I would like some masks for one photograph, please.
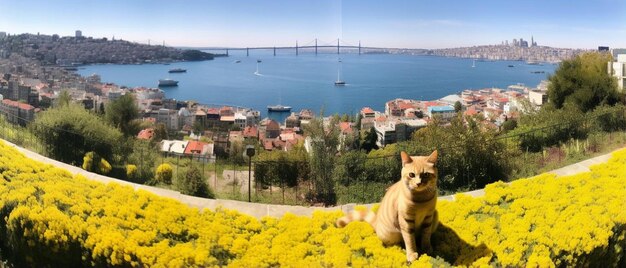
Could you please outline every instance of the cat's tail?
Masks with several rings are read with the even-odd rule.
[[[356,221],[363,221],[368,223],[372,226],[374,226],[376,219],[376,214],[372,211],[355,209],[348,213],[343,217],[339,218],[336,222],[336,226],[340,228],[344,227],[351,222]]]

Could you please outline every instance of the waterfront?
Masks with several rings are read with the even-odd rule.
[[[259,110],[266,115],[266,106],[280,103],[292,106],[295,112],[306,107],[318,112],[322,107],[326,114],[339,113],[355,113],[366,105],[378,110],[383,110],[384,102],[396,98],[421,99],[436,99],[468,89],[491,87],[504,88],[510,84],[523,83],[532,88],[552,73],[556,64],[530,65],[520,61],[476,61],[474,68],[472,59],[422,56],[380,54],[359,55],[355,54],[299,54],[279,54],[273,57],[270,51],[253,53],[247,58],[244,51],[210,61],[173,63],[169,65],[157,64],[131,65],[92,65],[81,68],[77,71],[84,76],[95,73],[101,76],[103,81],[131,87],[141,86],[156,87],[158,79],[171,78],[180,81],[178,87],[164,88],[166,97],[182,100],[194,100],[207,104],[243,106]],[[348,83],[345,87],[337,87],[332,83],[337,79],[338,57],[342,59],[342,79]],[[187,68],[187,73],[167,73],[174,68]],[[259,75],[255,75],[257,59],[263,60],[259,65]],[[545,71],[538,75],[532,71]]]

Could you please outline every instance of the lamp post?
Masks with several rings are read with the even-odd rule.
[[[248,190],[248,201],[251,202],[251,159],[255,154],[255,147],[252,145],[247,145],[245,148],[245,153],[247,157],[248,155],[249,163]]]

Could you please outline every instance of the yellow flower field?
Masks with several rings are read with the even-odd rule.
[[[404,251],[398,247],[383,247],[370,226],[362,222],[352,223],[342,229],[334,228],[334,222],[342,213],[315,213],[311,218],[288,215],[280,219],[272,218],[257,219],[231,210],[199,211],[174,201],[115,184],[104,185],[28,159],[4,143],[0,144],[0,257],[17,267],[50,265],[59,266],[142,266],[165,267],[214,266],[249,267],[400,267],[406,265]],[[433,237],[434,257],[423,256],[411,266],[524,266],[535,267],[580,266],[616,267],[625,265],[626,226],[626,149],[616,153],[608,163],[593,167],[591,172],[560,178],[547,174],[516,181],[509,185],[498,183],[487,186],[485,198],[473,198],[458,194],[456,202],[441,201],[438,205],[441,225]]]

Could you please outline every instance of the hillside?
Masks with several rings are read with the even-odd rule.
[[[266,217],[261,220],[227,209],[199,211],[169,199],[115,184],[103,184],[72,176],[69,172],[28,159],[3,143],[0,147],[0,203],[1,223],[0,250],[3,259],[19,267],[48,265],[77,266],[213,266],[226,265],[234,267],[267,266],[399,266],[405,263],[404,251],[398,247],[384,248],[368,224],[354,223],[343,229],[335,228],[333,223],[342,212],[317,212],[311,217],[300,217],[289,214],[279,219]],[[510,186],[500,183],[489,185],[483,198],[475,198],[459,195],[454,202],[441,201],[438,205],[442,225],[434,235],[434,257],[422,256],[413,266],[425,264],[516,266],[583,266],[591,264],[616,267],[624,264],[623,249],[626,245],[626,214],[623,208],[626,201],[626,149],[615,153],[608,163],[592,167],[590,172],[558,178],[548,174],[513,182]]]

